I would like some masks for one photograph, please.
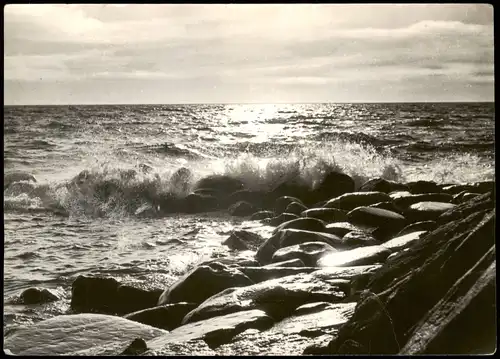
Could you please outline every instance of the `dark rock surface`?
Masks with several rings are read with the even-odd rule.
[[[295,197],[289,196],[283,196],[276,199],[276,200],[273,207],[275,214],[279,215],[286,212],[286,208],[291,204],[294,203],[298,203],[304,205],[301,200]]]
[[[276,228],[274,232],[277,232],[286,229],[298,229],[311,231],[316,232],[320,232],[324,231],[325,227],[325,223],[319,219],[311,218],[298,218],[282,223]]]
[[[307,207],[306,206],[302,204],[297,202],[292,202],[294,203],[290,203],[286,208],[284,212],[289,213],[295,214],[297,215],[301,215],[301,213],[307,210]]]
[[[380,178],[374,178],[364,183],[359,189],[360,192],[383,192],[388,194],[392,192],[399,191],[408,191],[409,187],[405,185],[396,182],[390,181]]]
[[[302,212],[301,215],[302,217],[306,217],[319,219],[324,221],[327,223],[339,222],[343,222],[347,221],[347,212],[345,211],[333,208],[313,208]]]
[[[328,253],[333,252],[337,252],[337,250],[328,244],[323,242],[308,242],[300,244],[284,247],[280,249],[275,252],[272,258],[272,262],[280,262],[293,259],[299,259],[303,261],[306,266],[313,267],[317,266],[317,261]]]
[[[256,208],[250,203],[246,201],[238,201],[230,206],[228,210],[229,214],[233,216],[238,216],[243,217],[252,215],[256,210]]]
[[[128,314],[124,316],[124,318],[130,320],[162,329],[168,330],[172,330],[180,326],[183,317],[189,312],[197,307],[198,304],[182,302],[180,303],[176,303],[157,306]]]
[[[364,206],[368,206],[380,202],[392,201],[388,194],[381,192],[355,192],[345,194],[330,200],[324,205],[324,208],[335,208],[343,210],[350,211],[357,207]]]
[[[256,212],[251,215],[250,220],[259,220],[271,218],[275,217],[274,212],[265,210],[264,211],[260,211]]]
[[[414,181],[406,183],[406,185],[411,193],[416,194],[437,193],[441,192],[441,187],[434,182],[432,181],[426,181],[421,180],[417,181]]]
[[[396,236],[400,236],[417,231],[431,231],[435,229],[436,229],[437,225],[435,221],[422,221],[420,222],[412,223],[401,230]]]
[[[231,232],[231,234],[222,244],[227,246],[231,249],[238,250],[258,250],[259,246],[263,244],[265,240],[259,235],[255,233],[244,230],[237,230]]]
[[[72,284],[71,307],[75,312],[91,312],[112,313],[116,313],[117,294],[117,290],[120,284],[115,278],[104,278],[84,276],[78,276]]]
[[[451,203],[437,202],[426,201],[424,202],[420,202],[413,204],[404,212],[407,219],[411,222],[435,220],[442,214],[451,209],[457,205]]]
[[[390,250],[380,245],[360,247],[354,249],[345,251],[333,252],[328,253],[317,261],[317,265],[321,267],[338,267],[345,266],[368,265],[380,263],[383,263],[391,253]]]
[[[39,304],[51,302],[56,301],[60,299],[58,295],[49,290],[45,288],[32,287],[25,290],[21,293],[20,298],[21,302],[28,305],[35,304]]]
[[[353,179],[349,176],[345,174],[338,172],[329,172],[323,179],[319,184],[312,192],[311,198],[309,204],[315,203],[320,201],[327,200],[337,197],[346,193],[354,192],[355,188],[355,183]]]

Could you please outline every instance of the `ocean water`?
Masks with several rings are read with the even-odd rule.
[[[24,325],[64,313],[68,310],[71,283],[80,274],[110,275],[122,282],[146,288],[165,288],[196,264],[209,258],[230,255],[229,250],[220,244],[233,229],[246,228],[266,236],[273,229],[257,222],[229,216],[223,211],[192,215],[174,214],[163,216],[148,215],[148,209],[155,206],[155,199],[167,192],[180,196],[187,194],[198,179],[213,173],[226,174],[240,178],[248,188],[264,190],[288,176],[298,175],[313,186],[330,169],[340,170],[352,176],[358,186],[368,179],[378,176],[402,182],[422,179],[445,183],[462,183],[494,179],[494,103],[466,103],[422,104],[406,104],[153,105],[77,106],[5,106],[4,114],[4,329]],[[16,305],[16,298],[21,291],[34,285],[55,290],[64,300],[41,306]],[[13,172],[34,175],[36,183],[13,177]],[[181,167],[191,170],[187,176],[171,176]]]

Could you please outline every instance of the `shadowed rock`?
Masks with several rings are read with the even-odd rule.
[[[115,278],[104,278],[84,276],[78,276],[72,285],[71,308],[77,312],[90,312],[90,311],[106,313],[116,313],[117,294],[117,290],[120,284]]]
[[[381,243],[370,234],[366,232],[362,231],[351,231],[342,237],[341,242],[345,248],[353,249],[359,247],[367,246],[371,246],[380,244]]]
[[[325,228],[325,224],[323,221],[313,218],[297,218],[292,220],[285,222],[279,225],[274,231],[274,233],[286,229],[299,229],[317,232],[322,232]]]
[[[263,222],[270,225],[274,226],[278,226],[286,222],[296,219],[300,218],[299,217],[298,215],[289,213],[283,213],[278,216],[265,220]]]
[[[306,267],[302,260],[300,261],[302,265],[297,267],[282,267],[278,266],[281,262],[277,262],[274,267],[270,266],[256,267],[240,267],[241,272],[248,276],[254,283],[259,283],[264,281],[283,277],[303,273],[309,273],[313,272],[318,269],[314,267]]]
[[[323,242],[307,242],[296,245],[288,246],[280,249],[275,252],[272,258],[272,262],[281,262],[287,260],[294,259],[298,258],[304,262],[306,266],[315,267],[317,263],[318,259],[324,256],[328,253],[332,252],[336,252],[337,250],[328,244]]]
[[[238,250],[258,250],[259,246],[263,244],[265,240],[259,235],[255,233],[250,232],[243,230],[239,230],[237,231],[232,231],[231,234],[222,244],[227,246],[231,249]]]
[[[368,206],[376,203],[381,202],[391,201],[390,197],[386,193],[380,192],[356,192],[345,194],[333,199],[329,200],[324,206],[324,208],[335,208],[343,210],[349,211],[361,206]]]
[[[142,354],[148,350],[148,348],[146,342],[141,338],[135,338],[130,344],[122,353],[121,355],[132,355],[134,356]]]
[[[182,302],[180,303],[175,303],[158,306],[127,314],[124,318],[130,320],[162,329],[168,330],[172,330],[180,326],[183,317],[189,312],[197,307],[198,304]]]
[[[391,253],[392,252],[388,249],[379,245],[377,246],[371,246],[361,247],[347,251],[335,252],[330,252],[318,260],[317,265],[320,267],[338,267],[345,266],[368,265],[384,262]]]
[[[337,197],[346,193],[354,192],[355,188],[355,184],[353,179],[349,176],[345,174],[338,172],[329,172],[319,184],[312,192],[312,196],[311,200],[309,204]]]
[[[273,211],[260,211],[259,212],[255,212],[250,218],[250,220],[259,220],[272,218],[275,216]]]
[[[302,217],[314,218],[322,220],[327,223],[338,222],[347,222],[347,212],[345,211],[333,208],[313,208],[303,211],[301,214]]]
[[[418,240],[428,231],[417,231],[415,232],[410,233],[400,236],[396,237],[382,244],[382,246],[389,249],[394,252],[395,251],[399,251],[407,247],[413,243],[413,242]]]
[[[307,207],[299,203],[295,202],[293,202],[288,205],[285,210],[286,213],[290,213],[294,214],[299,215],[304,211],[307,210]]]
[[[274,212],[278,215],[279,215],[286,212],[286,209],[290,204],[295,203],[303,204],[301,200],[295,197],[287,196],[284,196],[277,198],[274,204]]]
[[[344,236],[348,233],[352,231],[363,231],[363,229],[352,224],[348,222],[338,222],[334,223],[331,223],[326,225],[325,230],[326,233],[332,234],[342,238]]]
[[[374,229],[378,229],[379,233],[383,233],[385,237],[393,235],[397,233],[404,228],[407,223],[406,218],[398,213],[383,209],[370,207],[358,207],[347,214],[349,222],[362,228]]]
[[[413,232],[422,231],[431,231],[435,229],[436,229],[437,225],[435,221],[420,221],[422,222],[417,222],[409,225],[402,229],[397,235],[397,237],[405,235]]]
[[[381,192],[389,194],[389,193],[397,191],[408,191],[408,186],[398,183],[380,178],[374,178],[364,183],[359,189],[360,192]]]
[[[267,193],[263,192],[248,190],[240,190],[233,193],[227,198],[226,205],[230,206],[235,203],[240,201],[244,201],[249,203],[258,208],[263,207],[265,204]]]
[[[394,205],[399,209],[403,211],[407,210],[411,205],[421,202],[426,202],[426,201],[447,203],[451,203],[453,199],[451,195],[444,193],[429,193],[425,194],[415,194],[407,196],[403,196],[399,198],[395,198],[393,201]]]
[[[126,285],[120,285],[117,289],[116,296],[116,300],[115,309],[117,313],[129,313],[148,308],[155,307],[162,292],[161,290],[146,290]]]
[[[456,205],[451,203],[435,202],[425,201],[427,202],[419,202],[410,206],[405,212],[405,217],[411,222],[435,220],[442,214],[449,210],[454,208]]]
[[[60,298],[49,290],[45,288],[32,287],[34,288],[29,288],[25,290],[21,293],[20,298],[23,304],[31,305],[32,304],[39,304],[51,302],[59,300]]]
[[[281,231],[281,235],[278,247],[281,248],[301,244],[307,242],[323,242],[328,244],[335,248],[342,247],[343,242],[340,237],[327,233],[302,230],[298,229],[286,229]]]
[[[415,181],[406,183],[406,185],[409,189],[409,191],[413,194],[437,193],[441,193],[441,189],[439,185],[432,181],[428,181],[418,180],[420,181]]]
[[[251,204],[245,201],[238,201],[229,207],[228,211],[229,211],[230,215],[235,216],[242,216],[240,217],[248,216],[252,215],[255,212],[256,208]]]
[[[244,185],[242,181],[238,179],[229,176],[223,175],[212,175],[204,178],[200,180],[195,184],[194,189],[203,188],[208,188],[216,190],[220,194],[226,194],[226,196],[237,191],[244,189]]]
[[[183,212],[192,214],[193,213],[197,213],[213,211],[219,209],[219,202],[217,198],[212,195],[199,194],[195,193],[191,193],[183,199]]]
[[[237,269],[220,263],[215,262],[208,265],[199,266],[186,274],[170,287],[163,292],[158,301],[158,306],[171,303],[185,302],[198,304],[215,294],[220,292],[227,288],[251,285],[252,281]]]

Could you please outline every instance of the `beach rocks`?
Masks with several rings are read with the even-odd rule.
[[[411,193],[414,194],[438,193],[442,191],[439,185],[432,181],[428,181],[418,180],[420,181],[415,181],[406,183],[406,185]]]
[[[275,252],[272,258],[272,262],[280,262],[293,259],[299,259],[303,261],[306,266],[315,267],[319,258],[323,257],[327,253],[332,252],[336,252],[337,250],[328,244],[323,242],[307,242],[296,245],[284,247],[280,249]]]
[[[148,308],[155,307],[158,300],[162,292],[161,290],[146,290],[138,288],[133,287],[128,285],[119,285],[117,289],[116,296],[116,302],[114,306],[114,311],[117,313],[129,313]]]
[[[279,248],[281,248],[301,244],[307,242],[323,242],[329,244],[335,248],[340,245],[342,242],[340,237],[327,233],[321,232],[317,232],[295,229],[287,229],[280,231],[281,234],[279,244]]]
[[[277,226],[281,225],[283,223],[288,222],[295,219],[298,219],[299,217],[298,215],[289,213],[283,213],[278,216],[268,219],[270,220],[265,220],[264,223],[266,223],[270,225]]]
[[[35,304],[39,304],[51,302],[56,301],[60,299],[56,294],[45,288],[32,287],[25,290],[21,293],[20,298],[21,302],[28,305]]]
[[[345,297],[345,293],[348,289],[348,280],[325,280],[314,275],[315,274],[299,274],[270,280],[245,287],[227,289],[208,299],[184,317],[183,322],[185,324],[227,314],[254,309],[259,309],[264,311],[276,321],[288,316],[299,306],[307,303],[320,301],[335,302],[341,301]]]
[[[122,355],[126,355],[135,356],[140,355],[147,351],[148,349],[146,342],[141,338],[135,338],[129,345],[121,354]]]
[[[413,222],[435,220],[442,214],[449,210],[454,208],[456,205],[451,203],[437,202],[425,201],[427,202],[419,202],[410,206],[405,212],[405,217],[407,217],[409,221]]]
[[[245,190],[240,190],[233,193],[227,198],[226,203],[229,206],[240,201],[244,201],[250,204],[255,207],[263,207],[265,203],[266,199],[266,193],[257,191],[248,190],[244,189]]]
[[[445,193],[428,193],[426,194],[415,194],[407,196],[403,196],[394,199],[394,205],[398,208],[403,211],[407,210],[411,205],[421,202],[431,201],[432,202],[451,203],[453,200],[453,196]]]
[[[212,175],[201,179],[195,184],[194,189],[205,188],[213,189],[214,190],[221,195],[229,196],[230,194],[240,190],[244,189],[244,183],[240,180],[229,176],[223,175]]]
[[[257,250],[261,244],[265,241],[261,236],[255,233],[250,232],[243,230],[236,231],[232,231],[231,234],[222,244],[227,246],[231,249],[238,250]]]
[[[115,347],[119,350],[117,354],[125,349],[127,344],[138,337],[147,341],[156,337],[167,334],[169,332],[119,317],[99,314],[78,314],[76,315],[62,315],[33,324],[25,328],[19,329],[4,339],[4,348],[11,350],[16,355],[39,355],[43,356],[66,355],[75,355],[82,351],[98,347],[108,346]]]
[[[292,220],[285,222],[279,225],[274,231],[277,232],[286,229],[298,229],[312,231],[316,232],[320,232],[324,231],[325,227],[325,223],[323,221],[313,218],[297,218]]]
[[[367,265],[379,263],[383,263],[392,252],[388,249],[379,245],[374,246],[368,246],[340,252],[330,252],[318,260],[317,265],[320,267],[337,267],[346,266]]]
[[[305,266],[304,262],[299,259],[291,259],[293,260],[282,261],[284,262],[279,262],[268,264],[262,267],[263,268],[267,268],[272,267],[270,268],[279,267],[291,267],[295,268],[300,267],[305,267]]]
[[[422,222],[417,222],[409,225],[404,228],[399,232],[397,236],[402,236],[407,234],[410,233],[418,231],[431,231],[435,229],[436,229],[437,225],[435,221],[420,221]]]
[[[425,234],[428,231],[417,231],[415,232],[410,233],[400,236],[396,237],[382,244],[382,246],[389,249],[394,252],[395,251],[399,251],[405,248]]]
[[[201,265],[186,274],[170,287],[163,292],[158,301],[158,306],[171,303],[185,302],[198,304],[215,294],[220,292],[227,288],[245,286],[253,284],[251,280],[238,270],[220,263],[215,262],[208,265]]]
[[[291,204],[294,203],[303,204],[301,200],[297,198],[289,196],[282,196],[277,199],[274,203],[274,212],[278,215],[282,214],[282,213],[286,212],[286,208]],[[297,214],[299,213],[294,213]]]
[[[371,246],[380,244],[381,243],[370,234],[366,232],[362,231],[351,231],[342,237],[341,242],[343,246],[352,249],[363,246]]]
[[[378,229],[386,235],[395,234],[405,227],[407,221],[406,221],[405,217],[397,213],[384,209],[369,207],[358,207],[347,214],[349,222],[362,228]]]
[[[105,278],[82,276],[78,276],[72,285],[71,308],[77,312],[89,312],[91,311],[105,313],[116,313],[117,294],[117,290],[120,284],[115,278]]]
[[[354,192],[345,194],[330,200],[324,205],[324,208],[335,208],[348,211],[355,209],[356,207],[365,206],[371,205],[380,202],[384,202],[392,200],[386,193],[380,192]]]
[[[325,230],[326,233],[332,234],[339,237],[342,237],[348,233],[352,231],[362,231],[362,229],[348,222],[337,222],[335,223],[331,223],[326,225]]]
[[[274,216],[274,212],[264,210],[266,211],[262,211],[256,212],[250,217],[250,220],[260,220],[264,219],[273,218]]]
[[[345,174],[338,172],[329,172],[314,190],[312,193],[312,197],[309,204],[337,197],[346,193],[353,192],[355,188],[355,184],[353,179],[349,176]]]
[[[268,195],[269,200],[277,199],[284,196],[294,197],[302,202],[310,197],[311,192],[311,188],[303,181],[299,178],[292,178],[294,179],[289,179],[282,182],[269,192]]]
[[[175,303],[158,306],[142,310],[125,315],[124,318],[130,320],[162,329],[168,330],[172,330],[180,326],[183,317],[189,312],[197,307],[197,304],[191,303],[181,302],[179,303]]]
[[[307,207],[302,204],[297,202],[293,202],[288,205],[285,210],[286,213],[290,213],[294,214],[299,215],[306,210],[307,210]]]
[[[309,273],[313,272],[318,269],[314,267],[306,267],[303,261],[299,259],[294,259],[284,262],[278,262],[273,266],[269,265],[261,267],[241,267],[240,271],[246,275],[255,283],[259,283],[264,281],[283,277],[303,273]],[[280,265],[287,262],[291,263],[298,261],[301,263],[295,267],[285,266]]]
[[[214,195],[196,193],[192,193],[184,198],[183,205],[183,212],[192,214],[195,213],[207,212],[217,210],[219,207],[219,201]]]
[[[380,178],[374,178],[364,183],[359,189],[360,192],[381,192],[389,194],[389,193],[397,191],[406,191],[409,189],[406,185],[387,180]]]
[[[234,216],[242,216],[240,217],[248,216],[252,215],[255,212],[256,208],[251,204],[245,201],[239,201],[234,204],[230,206],[228,210],[231,215]]]
[[[347,221],[347,211],[345,211],[333,208],[314,208],[303,211],[301,214],[302,217],[314,218],[322,220],[327,223],[338,222],[343,222]]]

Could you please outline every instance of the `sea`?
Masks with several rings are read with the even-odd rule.
[[[4,336],[10,330],[69,312],[72,281],[79,275],[112,276],[121,282],[143,288],[166,288],[203,260],[231,255],[229,249],[221,244],[234,229],[246,229],[268,237],[273,228],[247,218],[231,217],[224,211],[195,214],[154,215],[155,198],[167,192],[182,197],[190,192],[197,180],[212,174],[224,174],[241,179],[249,189],[265,190],[289,176],[299,176],[313,187],[328,171],[337,170],[352,176],[358,186],[374,176],[401,182],[428,180],[449,184],[494,180],[495,173],[494,158],[494,103],[329,103],[325,104],[219,104],[156,105],[4,106],[4,326]],[[62,299],[46,305],[21,305],[18,295],[25,289],[36,286],[50,289]],[[188,169],[183,176],[172,175],[181,168]]]

